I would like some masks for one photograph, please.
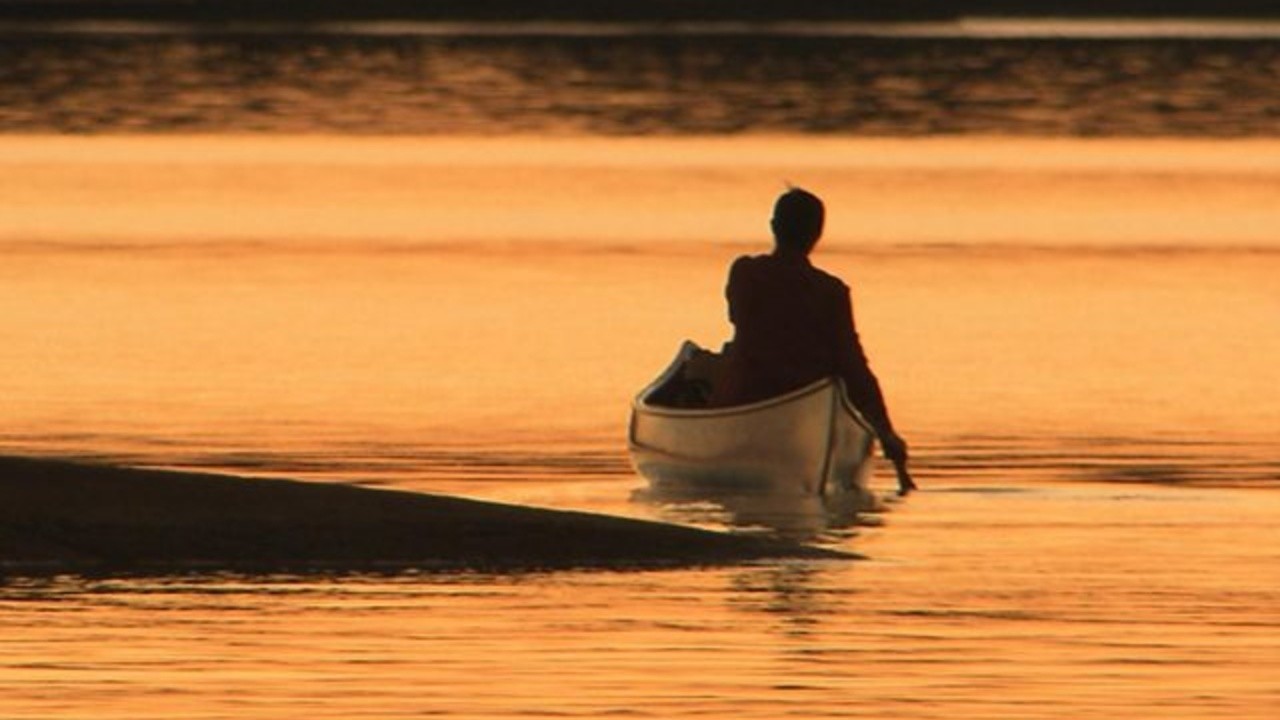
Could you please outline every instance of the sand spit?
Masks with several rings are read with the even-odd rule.
[[[0,458],[0,574],[107,573],[157,573],[202,571],[277,572],[399,570],[454,571],[523,571],[580,568],[614,569],[729,564],[772,558],[853,558],[837,551],[626,518],[495,503],[447,496],[361,488],[356,486],[126,468],[46,460]]]

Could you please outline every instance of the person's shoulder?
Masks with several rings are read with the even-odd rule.
[[[835,275],[815,266],[811,266],[813,273],[813,277],[823,286],[833,292],[849,292],[849,286],[841,279]]]
[[[743,255],[735,259],[731,265],[730,270],[731,275],[737,275],[754,273],[758,272],[765,267],[769,256],[765,255]]]
[[[736,258],[733,264],[734,266],[753,267],[759,267],[768,262],[771,256],[767,254],[759,254],[755,255],[743,255]]]

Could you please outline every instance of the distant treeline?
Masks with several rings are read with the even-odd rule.
[[[246,21],[305,22],[388,19],[458,21],[592,21],[609,22],[839,20],[939,20],[967,16],[1066,17],[1280,17],[1280,3],[1276,0],[0,0],[0,19],[11,21],[99,20],[144,20],[205,23]]]

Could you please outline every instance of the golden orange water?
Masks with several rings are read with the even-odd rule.
[[[685,336],[713,346],[729,336],[721,294],[726,266],[737,254],[765,251],[769,203],[787,180],[817,191],[829,201],[830,232],[814,260],[851,283],[861,332],[901,430],[913,444],[923,492],[824,540],[869,557],[855,564],[781,563],[731,569],[519,576],[11,580],[0,587],[0,718],[518,716],[552,712],[591,716],[1117,717],[1270,718],[1280,711],[1280,503],[1275,497],[1280,416],[1280,141],[853,140],[776,137],[649,139],[218,137],[8,137],[0,138],[0,450],[363,482],[725,526],[742,524],[728,507],[670,507],[634,501],[644,482],[628,471],[623,437],[629,398],[662,367]]]
[[[1021,488],[1011,481],[1000,487],[936,486],[851,543],[873,559],[850,564],[778,563],[739,568],[645,573],[566,573],[525,576],[274,578],[172,578],[107,581],[67,579],[6,585],[0,598],[4,654],[0,662],[0,708],[11,718],[309,717],[376,718],[400,715],[511,719],[536,715],[675,717],[744,716],[1035,718],[1104,717],[1269,718],[1280,701],[1280,651],[1276,637],[1276,501],[1273,494],[1242,490],[1048,485]]]

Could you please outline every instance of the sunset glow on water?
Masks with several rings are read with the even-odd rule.
[[[209,577],[12,579],[0,587],[0,715],[9,718],[519,717],[548,713],[658,717],[1083,717],[1272,718],[1280,704],[1276,433],[1280,418],[1274,359],[1280,356],[1280,145],[1270,141],[723,138],[645,139],[12,136],[0,138],[0,308],[3,453],[96,458],[120,462],[361,482],[762,532],[760,508],[654,505],[627,464],[624,433],[629,400],[687,337],[713,347],[729,337],[722,292],[727,264],[739,254],[767,251],[768,204],[788,180],[822,193],[830,209],[829,232],[814,261],[851,282],[861,332],[901,430],[913,445],[922,492],[837,528],[814,527],[824,542],[868,557],[852,563],[799,562],[661,572],[435,576]],[[887,492],[891,475],[882,467],[872,485]]]
[[[736,4],[721,16],[709,2],[559,3],[476,3],[354,4],[156,3],[48,3],[0,0],[0,720],[522,717],[1274,720],[1280,713],[1280,95],[1280,24],[1272,17],[1161,17],[1142,2],[1143,18],[972,17],[966,2],[916,4],[826,18],[826,3]],[[728,266],[740,255],[769,252],[771,203],[792,183],[825,199],[828,225],[813,262],[849,282],[860,334],[922,489],[898,498],[891,468],[877,458],[870,482],[874,497],[651,486],[631,468],[626,445],[631,401],[688,338],[713,349],[731,337],[724,294]],[[727,548],[798,542],[813,546],[779,561],[688,554],[694,540]],[[526,564],[465,552],[495,518]],[[242,475],[246,481],[59,465],[16,456]],[[450,508],[396,522],[377,507]],[[384,554],[415,542],[429,547],[406,564]],[[209,488],[245,490],[240,506]],[[343,483],[436,496],[354,490]]]
[[[1267,142],[726,139],[539,141],[541,140],[196,138],[6,138],[2,239],[10,248],[2,297],[12,336],[5,378],[11,437],[65,452],[128,453],[150,441],[169,443],[174,462],[225,444],[250,454],[313,445],[309,451],[386,440],[431,448],[478,444],[493,450],[526,443],[616,451],[629,396],[661,368],[685,336],[713,348],[730,337],[722,296],[726,266],[738,254],[766,252],[768,203],[786,180],[821,191],[833,210],[816,262],[851,281],[861,330],[897,411],[921,441],[963,436],[1265,441],[1280,418],[1270,363],[1277,353],[1274,227],[1280,227],[1280,146]],[[207,438],[186,446],[175,437],[187,431]],[[80,434],[117,440],[75,444]],[[283,444],[255,447],[263,432]]]

